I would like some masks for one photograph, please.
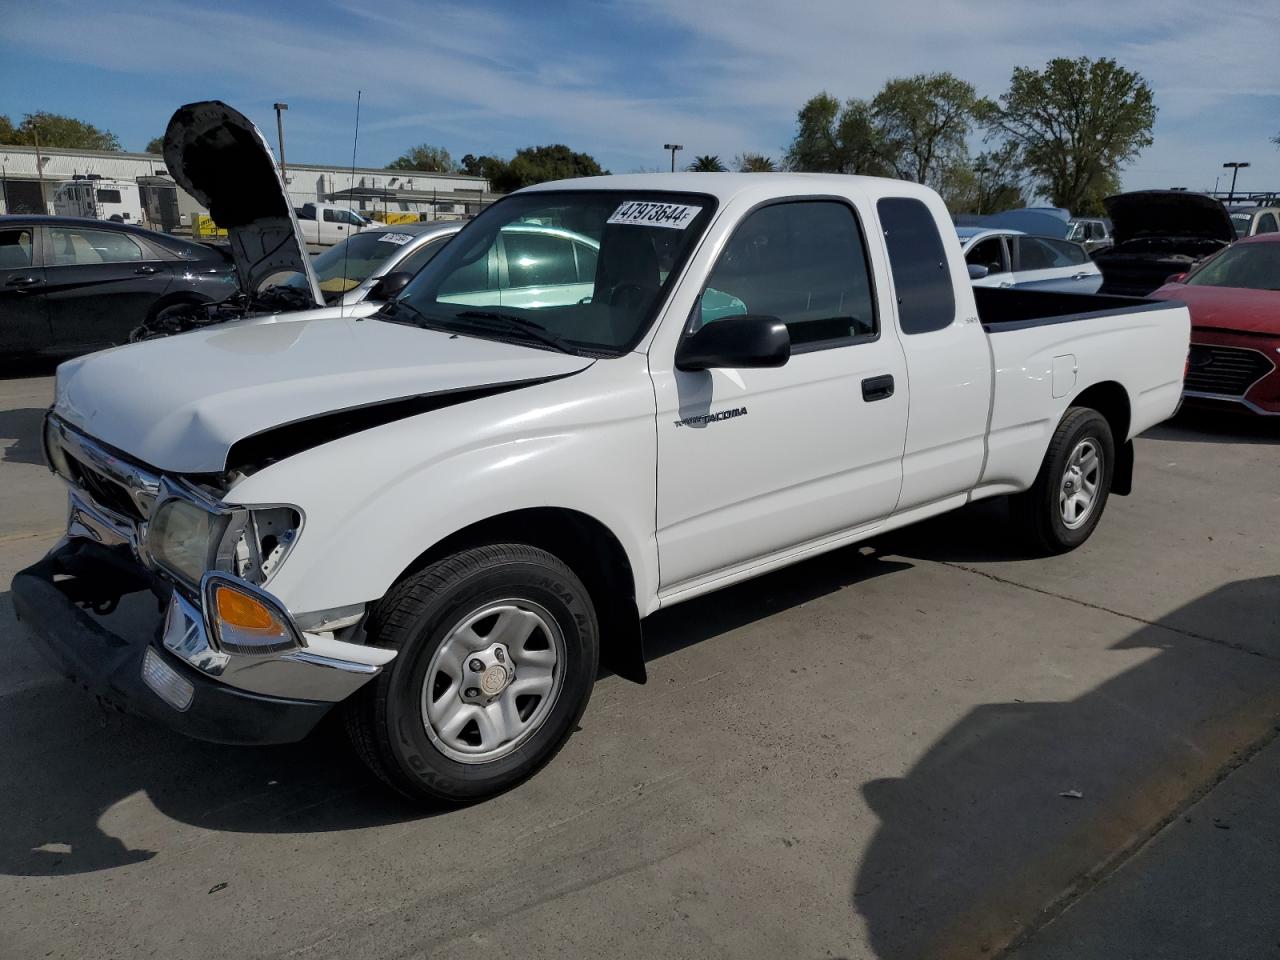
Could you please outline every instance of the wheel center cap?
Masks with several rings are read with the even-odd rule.
[[[493,696],[500,692],[506,684],[508,679],[507,670],[501,664],[494,664],[485,670],[480,679],[480,688],[486,696]]]

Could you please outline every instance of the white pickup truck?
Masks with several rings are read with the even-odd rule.
[[[294,210],[300,230],[307,244],[320,247],[335,245],[358,233],[387,226],[382,222],[367,218],[346,207],[322,203],[305,203]]]
[[[1134,435],[1172,415],[1180,400],[1190,318],[1182,304],[972,287],[944,204],[929,188],[896,180],[777,173],[626,175],[545,184],[510,195],[479,215],[376,315],[213,328],[111,350],[62,364],[43,436],[49,465],[70,488],[66,538],[12,583],[16,610],[63,672],[104,698],[199,738],[251,744],[299,740],[340,703],[356,749],[386,783],[413,797],[469,801],[504,789],[544,764],[567,739],[587,704],[600,660],[625,677],[643,681],[642,619],[663,607],[981,499],[1011,495],[1018,530],[1047,553],[1075,548],[1091,535],[1111,494],[1131,491]],[[495,249],[507,226],[561,227],[596,243],[588,277],[531,249],[521,267],[545,292],[507,302]],[[231,237],[241,248],[270,248],[255,235],[280,227],[243,222]]]

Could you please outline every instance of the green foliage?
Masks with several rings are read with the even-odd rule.
[[[990,133],[1017,145],[1037,191],[1049,197],[1053,204],[1083,214],[1098,211],[1102,197],[1118,187],[1118,172],[1152,142],[1151,132],[1157,112],[1150,87],[1139,74],[1121,67],[1113,59],[1054,58],[1040,71],[1022,67],[1014,69],[1009,88],[997,101],[983,101],[978,106],[979,117]]]
[[[1021,162],[1016,144],[1007,143],[994,150],[982,153],[971,159],[966,157],[947,164],[940,169],[936,179],[936,186],[952,213],[990,214],[1026,206],[1027,201],[1024,195]]]
[[[19,145],[35,145],[37,136],[41,147],[80,149],[119,152],[122,148],[118,138],[109,131],[100,129],[86,122],[62,115],[42,111],[25,115],[21,123],[15,126],[8,117],[0,116],[0,142]]]
[[[685,168],[691,172],[725,172],[727,169],[720,159],[718,155],[702,155],[697,157]]]
[[[797,117],[797,133],[786,153],[786,164],[789,169],[799,171],[878,175],[889,174],[891,167],[884,160],[884,140],[874,121],[870,104],[863,100],[851,98],[842,105],[834,96],[824,92],[809,100],[800,110]]]
[[[772,158],[758,153],[746,152],[735,158],[734,165],[739,172],[775,172],[777,168]]]
[[[563,144],[527,147],[518,151],[510,161],[495,168],[489,177],[492,187],[499,192],[510,192],[533,184],[554,180],[603,175],[607,172],[588,154],[575,152]]]
[[[144,150],[145,153],[163,154],[163,145],[164,141],[162,135],[149,140]]]
[[[506,161],[492,155],[483,155],[479,156],[468,153],[461,159],[461,171],[469,175],[483,177],[491,181],[500,176],[506,165]]]
[[[449,152],[444,148],[424,143],[409,148],[405,153],[389,164],[385,169],[429,172],[450,173],[457,169]]]
[[[871,102],[871,111],[881,143],[882,155],[900,178],[930,184],[943,168],[962,162],[967,153],[966,140],[972,124],[977,98],[973,86],[949,73],[942,72],[889,80]]]

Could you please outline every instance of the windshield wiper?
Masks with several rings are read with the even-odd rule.
[[[570,353],[575,352],[562,337],[550,332],[544,325],[517,315],[492,311],[466,310],[455,314],[456,319],[494,321],[504,324],[507,330],[537,341],[561,352]]]
[[[438,328],[442,326],[439,322],[434,321],[421,310],[408,301],[400,300],[389,300],[376,312],[394,322],[400,323],[405,321],[394,318],[397,312],[404,311],[410,314],[414,324],[420,327],[433,327]]]

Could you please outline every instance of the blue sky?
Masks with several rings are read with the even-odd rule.
[[[39,108],[73,115],[111,129],[134,151],[161,132],[175,105],[196,99],[223,98],[255,119],[274,143],[273,101],[287,101],[286,148],[294,161],[349,163],[356,89],[364,91],[358,164],[380,167],[413,143],[445,145],[457,159],[467,152],[507,155],[528,144],[563,142],[592,154],[616,173],[665,165],[664,141],[684,143],[686,154],[716,153],[726,160],[747,149],[778,157],[793,133],[796,109],[823,88],[841,97],[873,95],[887,77],[949,69],[991,96],[1003,91],[1014,65],[1039,66],[1054,55],[1112,56],[1149,79],[1160,109],[1154,144],[1124,174],[1125,187],[1211,187],[1225,160],[1250,160],[1239,186],[1280,189],[1280,151],[1268,138],[1280,133],[1279,4],[1211,8],[1188,0],[1078,0],[1070,4],[1040,0],[903,0],[869,3],[858,0],[569,0],[562,2],[363,0],[173,2],[169,0],[102,0],[89,6],[69,0],[0,0],[0,112],[15,118]]]

